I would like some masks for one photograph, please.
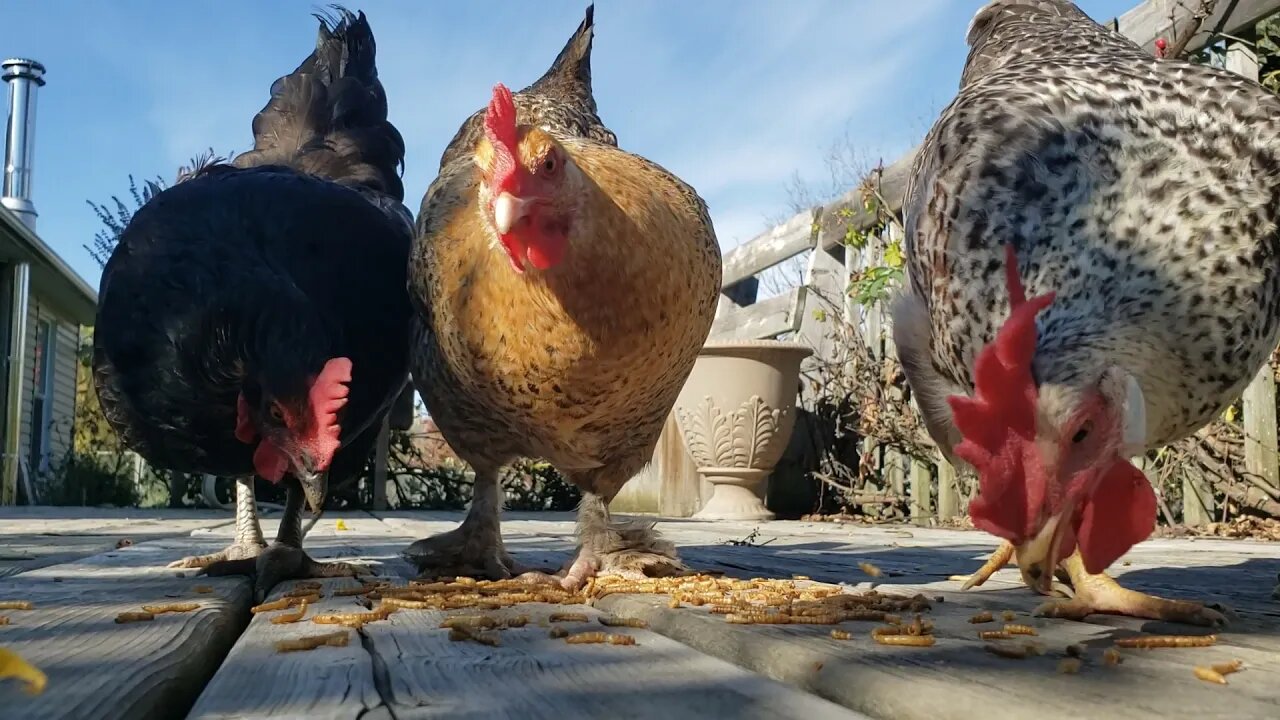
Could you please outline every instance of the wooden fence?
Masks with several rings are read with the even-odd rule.
[[[865,268],[880,266],[889,233],[901,232],[892,224],[858,250],[846,245],[846,238],[878,230],[885,210],[900,216],[907,179],[915,150],[867,178],[885,204],[868,203],[863,187],[855,188],[829,205],[801,213],[725,254],[722,295],[711,338],[769,338],[787,335],[816,349],[818,357],[833,358],[835,337],[825,319],[831,306],[824,298],[843,298],[844,321],[861,332],[868,349],[876,358],[894,357],[886,312],[878,305],[865,309],[848,296],[849,281]],[[1227,69],[1257,79],[1258,65],[1250,43],[1256,23],[1280,10],[1280,0],[1220,0],[1203,23],[1193,14],[1202,7],[1198,0],[1147,0],[1112,21],[1110,25],[1150,51],[1161,36],[1170,43],[1195,30],[1185,49],[1198,50],[1215,38],[1227,37]],[[692,514],[709,493],[686,454],[675,421],[669,420],[651,466],[634,478],[614,503],[617,509],[681,516]],[[922,523],[961,515],[965,504],[954,469],[939,458],[930,463],[906,457],[894,447],[877,447],[869,440],[862,457],[877,459],[884,492],[909,499],[912,520]],[[1244,394],[1245,471],[1275,489],[1280,489],[1280,468],[1277,463],[1276,389],[1271,366],[1265,366]],[[760,275],[808,251],[809,256],[802,284],[777,296],[757,301]],[[1193,525],[1209,522],[1215,510],[1212,490],[1188,483],[1183,489],[1183,521]]]

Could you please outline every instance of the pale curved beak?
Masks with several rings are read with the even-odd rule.
[[[1074,516],[1077,500],[1068,498],[1059,513],[1049,518],[1035,537],[1016,548],[1016,560],[1025,582],[1034,590],[1042,594],[1050,594],[1057,565],[1062,559],[1062,542]]]
[[[518,222],[528,214],[529,200],[518,198],[507,192],[503,192],[494,200],[494,214],[495,228],[499,235],[507,235]]]

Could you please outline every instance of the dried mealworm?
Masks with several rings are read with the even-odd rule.
[[[837,629],[833,629],[830,631],[830,635],[833,639],[842,640],[851,640],[851,635],[848,631]]]
[[[1011,635],[1028,635],[1033,636],[1038,635],[1036,629],[1030,626],[1021,624],[1006,624],[1004,628],[1005,632]]]
[[[295,610],[283,612],[270,618],[271,624],[289,624],[298,622],[304,617],[308,608],[308,603],[302,601]]]
[[[979,639],[986,640],[1011,639],[1013,636],[1008,632],[1003,630],[997,631],[979,631],[978,634]]]
[[[1199,679],[1203,681],[1223,685],[1229,684],[1224,675],[1211,667],[1195,666],[1193,670],[1194,675]]]
[[[877,610],[868,610],[860,607],[856,609],[841,611],[841,616],[844,620],[853,621],[876,621],[887,622],[891,616],[888,616],[885,612]]]
[[[882,575],[882,571],[875,565],[869,562],[861,562],[857,565],[861,571],[867,575],[873,577],[879,577]]]
[[[590,632],[585,632],[569,635],[565,638],[565,642],[571,644],[593,644],[604,643],[608,641],[608,636],[605,632],[592,631]]]
[[[444,628],[455,628],[459,627],[468,628],[492,628],[498,626],[498,621],[490,616],[463,615],[447,617],[440,623],[439,627]]]
[[[195,602],[187,602],[185,603],[173,603],[154,605],[145,605],[141,607],[143,611],[151,614],[178,613],[184,613],[193,611],[200,608],[200,604]]]
[[[1119,651],[1114,648],[1109,648],[1104,651],[1103,655],[1104,663],[1109,666],[1115,666],[1123,662],[1123,658]]]
[[[1238,659],[1235,659],[1229,662],[1213,664],[1211,668],[1216,672],[1223,675],[1231,674],[1237,672],[1243,668],[1244,664],[1242,660]]]
[[[873,635],[874,639],[878,644],[894,646],[921,647],[928,647],[935,644],[935,637],[932,635],[908,635],[896,634],[894,635]]]
[[[906,635],[905,630],[899,626],[884,626],[875,628],[870,632],[873,637],[893,636],[898,635]]]
[[[414,600],[402,598],[390,597],[385,597],[380,600],[380,606],[398,609],[439,609],[441,604],[437,601],[427,600]]]
[[[607,643],[614,645],[625,645],[627,646],[636,645],[636,641],[633,636],[625,634],[609,634],[607,637]]]
[[[556,627],[552,627],[549,632],[549,638],[556,639],[568,637],[568,630],[563,627],[558,626]]]
[[[1016,614],[1010,610],[1004,610],[1002,613],[1002,618],[1006,623],[1012,621],[1016,618]]]
[[[990,623],[994,621],[993,615],[988,611],[982,611],[972,616],[968,622],[974,624]]]
[[[116,623],[120,624],[132,622],[146,621],[150,621],[154,619],[153,613],[138,611],[127,611],[118,614],[115,619]]]
[[[1060,660],[1058,664],[1058,672],[1062,674],[1075,674],[1080,670],[1082,662],[1079,658],[1073,657],[1068,657]]]
[[[304,587],[306,588],[300,587],[286,592],[281,596],[285,598],[291,598],[308,599],[313,596],[319,595],[318,588]]]
[[[529,616],[521,614],[521,615],[512,616],[507,618],[503,621],[503,625],[509,628],[519,628],[525,626],[530,620]]]
[[[668,607],[673,609],[677,609],[681,607],[681,603],[678,597],[672,596],[668,602]]]
[[[10,619],[6,616],[0,616],[0,626],[10,625]]]
[[[627,618],[612,616],[601,616],[598,619],[601,624],[610,627],[648,628],[648,622],[639,618]]]
[[[282,640],[275,643],[276,650],[281,653],[301,651],[310,651],[322,646],[343,647],[347,646],[349,642],[349,634],[346,630],[320,635]]]
[[[202,594],[208,594],[214,592],[214,587],[207,585],[196,585],[193,589],[195,593]]]
[[[291,598],[281,598],[274,601],[266,602],[251,608],[251,613],[256,614],[263,612],[270,612],[287,609],[294,606],[302,601],[301,599]]]
[[[0,600],[0,610],[30,610],[34,607],[32,602],[28,600]]]
[[[558,622],[589,622],[589,617],[586,613],[570,612],[558,612],[550,614],[549,621],[553,623]]]
[[[1024,646],[1017,646],[993,644],[985,644],[983,650],[1000,657],[1011,659],[1025,659],[1028,655],[1028,647]]]
[[[1216,644],[1217,635],[1193,636],[1151,635],[1132,638],[1117,639],[1115,644],[1119,647],[1126,648],[1150,649],[1155,648],[1182,648],[1207,647]]]

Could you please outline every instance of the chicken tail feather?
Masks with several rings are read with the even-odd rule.
[[[271,99],[253,120],[254,150],[239,155],[233,163],[239,167],[281,165],[348,185],[374,190],[402,202],[404,193],[401,174],[406,146],[399,131],[387,120],[387,99],[376,70],[376,43],[365,13],[356,14],[335,5],[331,12],[315,14],[320,23],[316,48],[293,73],[277,79],[271,87]]]

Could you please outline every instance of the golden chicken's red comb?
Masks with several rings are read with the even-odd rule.
[[[484,124],[486,135],[495,151],[493,171],[493,181],[497,191],[508,190],[507,186],[515,176],[516,164],[515,154],[518,143],[517,113],[512,94],[505,85],[499,83],[494,86],[492,97],[485,114]]]

